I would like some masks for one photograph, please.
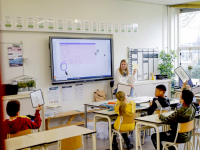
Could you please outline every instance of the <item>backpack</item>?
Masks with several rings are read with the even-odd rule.
[[[106,99],[105,95],[106,95],[105,91],[101,91],[97,90],[98,91],[94,92],[94,97],[96,102],[103,101],[107,100]]]

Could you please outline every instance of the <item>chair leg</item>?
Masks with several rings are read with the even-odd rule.
[[[191,148],[192,146],[192,150],[196,150],[194,148],[194,146],[191,141],[187,142],[191,145],[189,147]]]
[[[118,134],[120,138],[120,149],[123,150],[122,145],[122,135],[118,133]]]
[[[145,129],[143,132],[143,139],[142,144],[144,144],[145,134]]]
[[[196,150],[200,149],[200,140],[198,136],[199,135],[194,135],[197,137],[197,141]],[[198,149],[198,147],[199,147],[199,148]]]

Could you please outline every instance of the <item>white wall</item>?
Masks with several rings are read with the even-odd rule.
[[[138,48],[154,48],[158,47],[161,51],[166,44],[166,35],[164,36],[166,32],[166,7],[162,5],[159,5],[117,0],[52,0],[36,0],[32,1],[28,0],[1,0],[1,11],[2,15],[38,16],[51,17],[56,17],[54,18],[62,17],[68,19],[84,19],[100,21],[124,23],[139,23],[139,33],[131,35],[113,34],[114,58],[114,71],[118,68],[121,59],[127,58],[127,47]],[[25,65],[24,70],[25,74],[36,77],[38,82],[38,88],[43,90],[45,99],[47,102],[47,87],[51,86],[50,71],[49,64],[50,66],[50,55],[48,45],[49,36],[83,37],[112,37],[112,35],[79,34],[59,33],[31,32],[1,31],[1,42],[16,42],[23,41],[23,57],[28,58],[29,62]],[[93,92],[97,89],[104,90],[106,91],[107,86],[107,81],[99,81],[97,82],[89,82],[85,84],[85,100],[79,103],[75,102],[64,106],[66,111],[83,107],[84,102],[93,102]],[[18,75],[15,71],[9,70],[9,74]],[[3,80],[9,82],[4,73]]]

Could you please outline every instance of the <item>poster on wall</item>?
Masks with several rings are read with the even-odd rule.
[[[75,19],[74,23],[75,21],[75,32],[82,32],[82,21],[78,19]]]
[[[63,32],[64,30],[64,19],[57,19],[56,22],[56,28],[58,32]]]
[[[83,32],[85,33],[89,33],[90,31],[90,21],[86,20],[83,20]]]
[[[43,17],[36,16],[36,20],[37,30],[44,31],[46,30],[45,18]]]
[[[120,32],[121,34],[125,34],[126,32],[126,24],[122,23],[120,25]]]
[[[55,86],[57,87],[49,87],[48,90],[48,104],[59,104],[60,92],[59,86]]]
[[[84,101],[84,84],[75,84],[75,101]]]
[[[22,30],[26,28],[23,26],[25,26],[24,23],[24,17],[22,16],[15,16],[15,29],[18,30]]]
[[[93,21],[91,22],[92,26],[92,32],[94,33],[98,33],[98,22],[97,21]]]
[[[99,22],[99,33],[105,33],[105,22]]]
[[[127,24],[127,34],[132,34],[133,33],[132,30],[133,32],[132,24]]]
[[[23,66],[23,65],[22,50],[20,46],[19,44],[19,47],[7,47],[8,52],[9,66],[12,67],[18,67]]]
[[[113,24],[111,23],[107,23],[107,33],[113,33]]]
[[[133,27],[133,33],[138,33],[139,32],[138,29],[138,24],[135,24],[134,22]]]
[[[74,21],[70,19],[67,19],[66,22],[66,31],[69,32],[73,32],[74,30]]]
[[[35,17],[26,17],[26,29],[29,30],[35,30]]]
[[[62,103],[66,103],[73,102],[73,93],[72,95],[73,91],[73,86],[71,85],[64,85],[66,86],[62,86]]]
[[[55,18],[49,18],[46,20],[47,26],[47,31],[55,31]]]
[[[120,24],[116,23],[114,25],[114,33],[117,34],[119,33],[119,25]]]
[[[3,29],[8,30],[14,29],[13,28],[13,17],[11,16],[5,15],[3,18]]]

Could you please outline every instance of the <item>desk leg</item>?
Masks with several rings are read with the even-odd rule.
[[[96,135],[96,133],[92,134],[91,135],[91,136],[93,144],[93,150],[97,150]]]
[[[109,117],[105,115],[96,114],[94,117],[94,129],[96,132],[96,127],[97,117],[100,118],[104,118],[108,119],[109,135],[109,140],[110,146],[110,150],[112,150],[112,133],[111,135],[112,131],[111,125],[111,121],[110,117]],[[94,134],[95,136],[95,140],[96,138],[96,134]]]
[[[85,105],[85,128],[87,128],[87,105]]]
[[[159,128],[156,126],[155,126],[157,138],[157,150],[160,150],[160,135]]]
[[[138,150],[139,143],[138,132],[139,123],[136,122],[136,128],[135,126],[136,130],[135,134],[136,144],[135,143],[136,146],[136,150]]]

